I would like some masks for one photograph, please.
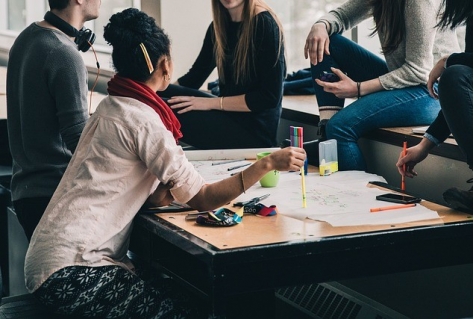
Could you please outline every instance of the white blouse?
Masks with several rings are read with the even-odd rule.
[[[65,267],[76,265],[91,266],[120,265],[129,269],[131,265],[126,256],[133,220],[139,209],[160,182],[167,183],[173,181],[172,195],[179,202],[186,203],[197,194],[205,182],[187,159],[181,147],[177,145],[171,133],[166,129],[159,116],[152,108],[132,98],[108,96],[101,102],[84,129],[78,145],[65,173],[33,235],[27,253],[25,263],[25,278],[28,291],[33,292],[53,273]]]

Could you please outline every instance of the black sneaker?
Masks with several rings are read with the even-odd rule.
[[[471,186],[471,189],[467,191],[466,190],[462,190],[458,188],[451,188],[447,190],[443,193],[443,197],[449,207],[461,211],[472,214],[473,212],[473,189]],[[468,182],[472,183],[472,178]]]
[[[307,157],[308,163],[308,164],[316,166],[319,166],[319,143],[322,141],[319,139],[315,140],[314,140],[303,143],[303,148],[305,149]]]
[[[327,119],[323,119],[325,120],[320,120],[318,124],[318,128],[317,132],[318,140],[320,141],[324,141],[327,139],[326,136],[326,125],[328,121]]]

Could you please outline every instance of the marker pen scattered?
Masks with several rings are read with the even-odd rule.
[[[372,208],[370,210],[371,213],[376,212],[384,211],[389,210],[401,209],[406,208],[414,207],[417,205],[413,203],[414,204],[405,204],[388,206]]]

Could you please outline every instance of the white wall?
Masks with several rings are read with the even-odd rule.
[[[172,82],[187,72],[192,65],[200,51],[205,34],[208,27],[212,20],[211,1],[207,0],[161,0],[161,26],[167,33],[171,39],[172,45],[172,55],[174,63],[174,73],[172,78]],[[217,72],[209,78],[217,79]]]
[[[192,65],[196,58],[201,48],[205,33],[212,20],[211,1],[207,0],[161,0],[161,11],[159,19],[161,25],[170,37],[172,42],[172,56],[174,60],[174,73],[172,78],[172,82],[176,81],[179,77],[186,73]],[[363,46],[370,49],[376,53],[380,53],[380,47],[378,37],[370,37],[367,35],[371,32],[372,20],[367,20],[360,25],[358,33],[358,39]],[[208,81],[217,79],[217,71],[215,70],[204,84],[202,89],[205,89]],[[308,34],[302,33],[300,38],[305,39]],[[350,32],[345,35],[350,37]],[[297,71],[288,69],[288,71]]]
[[[385,58],[381,53],[381,47],[378,35],[370,36],[373,31],[374,26],[374,22],[371,18],[360,23],[357,27],[357,42],[363,47],[369,50],[383,59]]]

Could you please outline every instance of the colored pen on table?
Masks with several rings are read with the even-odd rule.
[[[240,172],[242,171],[236,171],[238,172],[234,172],[229,175],[232,176],[242,173]]]
[[[290,139],[292,146],[303,148],[303,128],[301,127],[290,126]],[[303,165],[300,169],[301,181],[302,185],[302,189],[303,207],[306,208],[307,206],[306,198],[305,177],[304,167]]]
[[[301,167],[300,172],[302,179],[301,177],[302,187],[303,205],[304,208],[308,207],[307,206],[306,199],[306,195],[305,180],[304,167]]]
[[[231,160],[218,162],[214,162],[213,161],[212,166],[217,165],[219,165],[231,163],[240,161],[244,161],[246,159],[234,159],[236,160]]]
[[[389,210],[401,209],[406,208],[414,207],[417,205],[414,203],[412,204],[405,204],[388,206],[372,208],[371,207],[370,212],[377,212]]]
[[[247,163],[242,165],[241,165],[228,168],[227,170],[229,171],[240,168],[250,165],[251,165],[251,163]]]
[[[301,179],[302,187],[303,207],[305,208],[307,207],[306,196],[305,177],[304,164],[300,169]],[[303,128],[301,127],[299,128],[298,129],[298,147],[303,148]]]
[[[406,164],[403,164],[403,173],[401,181],[401,190],[404,191],[405,191],[405,178]],[[407,141],[404,141],[403,144],[403,156],[406,156],[407,152]]]

